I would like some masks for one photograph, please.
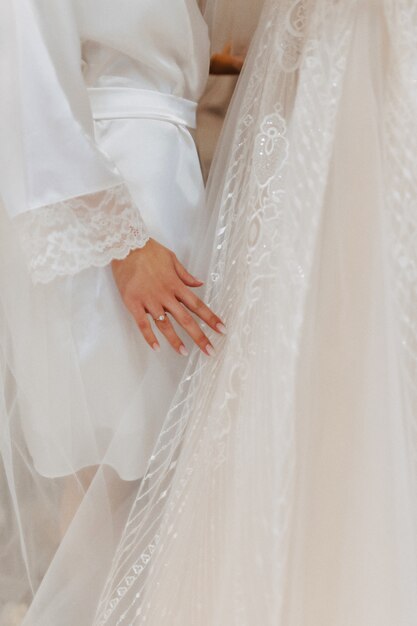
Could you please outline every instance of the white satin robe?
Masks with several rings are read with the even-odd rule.
[[[149,349],[119,298],[108,264],[111,259],[125,256],[132,248],[143,245],[149,235],[170,246],[184,263],[188,264],[198,222],[204,226],[203,186],[197,155],[188,126],[193,126],[195,106],[205,86],[209,61],[208,31],[195,0],[1,0],[0,5],[0,185],[0,341],[0,626],[15,626],[28,608],[23,626],[91,626],[128,512],[186,362],[165,346],[159,356]]]
[[[5,347],[5,366],[19,386],[16,415],[5,411],[10,434],[17,420],[29,455],[38,473],[48,477],[66,476],[105,460],[122,478],[132,480],[141,476],[185,363],[166,346],[158,356],[149,350],[121,302],[108,266],[111,259],[125,257],[131,249],[144,245],[150,236],[171,248],[186,265],[204,209],[202,178],[196,149],[189,129],[195,125],[196,104],[205,88],[209,59],[208,30],[195,0],[67,0],[6,0],[0,10],[3,47],[0,69],[5,92],[0,108],[0,192],[5,206],[1,209],[1,260],[2,340]]]

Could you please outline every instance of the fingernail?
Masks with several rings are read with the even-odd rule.
[[[225,335],[227,334],[227,330],[224,324],[222,323],[218,323],[216,326],[216,328],[221,334]]]
[[[153,350],[156,352],[160,352],[161,350],[160,345],[158,343],[154,343],[152,346]]]
[[[185,347],[186,346],[182,345],[179,350],[179,353],[183,356],[185,357],[189,355],[189,353]]]
[[[215,356],[216,353],[213,347],[209,343],[206,347],[206,351],[208,355],[212,357]]]

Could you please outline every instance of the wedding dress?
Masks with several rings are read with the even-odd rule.
[[[206,244],[211,253],[207,299],[228,321],[228,334],[216,359],[208,361],[195,351],[183,378],[131,510],[95,617],[94,626],[415,626],[417,613],[417,420],[417,4],[411,0],[268,0],[228,120],[209,185],[209,205],[214,213]]]
[[[29,602],[42,583],[47,586],[50,562],[64,553],[67,539],[83,526],[83,506],[77,511],[97,467],[104,462],[107,472],[96,539],[97,567],[105,571],[102,559],[110,547],[122,506],[142,475],[186,363],[167,348],[158,355],[149,350],[119,296],[108,263],[113,259],[120,259],[152,237],[170,248],[187,265],[199,223],[204,219],[204,190],[198,157],[190,129],[195,128],[196,106],[205,86],[209,64],[208,28],[195,0],[128,0],[121,3],[111,0],[3,0],[0,9],[0,197],[0,397],[1,505],[0,528],[0,614],[2,604]],[[69,551],[78,568],[87,552],[81,541]],[[72,568],[68,568],[60,592],[65,588],[72,603],[77,603],[75,592],[71,597]],[[49,618],[40,611],[37,618],[29,611],[26,623],[47,626]],[[72,626],[81,622],[67,614]],[[54,600],[60,608],[60,596],[57,592]],[[105,548],[98,542],[99,531]],[[54,626],[64,622],[54,618]]]

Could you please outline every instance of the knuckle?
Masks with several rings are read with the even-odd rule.
[[[173,347],[177,349],[179,349],[182,344],[182,342],[177,335],[174,334],[170,339],[170,342]]]
[[[208,320],[208,324],[211,326],[217,326],[215,325],[219,323],[219,318],[212,313],[210,313]]]
[[[165,283],[160,291],[161,301],[165,302],[169,304],[175,303],[176,297],[176,290],[177,286],[173,279]]]
[[[177,286],[176,295],[176,297],[180,302],[186,304],[187,306],[190,301],[190,291],[180,279]]]
[[[193,299],[193,308],[198,312],[204,311],[206,307],[205,306],[204,304],[198,297],[194,296]]]
[[[181,314],[181,322],[184,326],[188,326],[192,325],[194,321],[192,315],[187,312],[185,312]]]
[[[162,322],[160,328],[162,333],[170,340],[174,337],[175,337],[175,332],[172,326],[169,322],[164,322],[163,324]]]
[[[207,338],[204,334],[200,334],[196,340],[197,345],[204,348],[209,342]]]
[[[137,324],[139,328],[141,331],[145,331],[148,330],[149,326],[148,320],[145,318],[141,318],[137,320]]]

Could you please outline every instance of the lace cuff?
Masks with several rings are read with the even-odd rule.
[[[119,185],[110,189],[64,201],[56,204],[29,211],[18,216],[15,220],[31,275],[35,283],[46,283],[58,276],[75,274],[89,267],[103,267],[115,259],[124,259],[131,250],[142,247],[148,242],[149,236],[137,208],[134,204],[125,185]]]

